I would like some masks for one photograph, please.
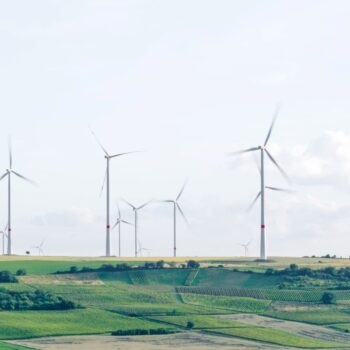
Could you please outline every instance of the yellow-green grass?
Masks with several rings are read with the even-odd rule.
[[[109,332],[117,330],[140,329],[148,329],[159,328],[159,324],[154,323],[150,321],[121,315],[105,311],[92,309],[76,309],[78,310],[60,311],[27,311],[19,312],[13,311],[0,313],[0,339],[16,339],[36,337],[60,335],[89,334],[96,334]]]
[[[227,310],[220,310],[212,306],[191,305],[183,304],[177,297],[172,287],[161,286],[161,289],[145,286],[120,284],[97,285],[34,285],[34,287],[43,289],[52,293],[63,296],[64,298],[75,302],[84,307],[98,308],[130,315],[178,314],[210,314],[227,313],[231,311]]]
[[[290,321],[295,321],[314,324],[319,325],[328,325],[344,323],[350,323],[350,310],[341,310],[331,308],[327,310],[314,310],[292,311],[269,311],[264,314],[271,317],[287,320]]]
[[[146,261],[153,262],[163,260],[167,263],[173,263],[180,264],[192,259],[201,262],[202,266],[223,264],[224,266],[237,268],[245,270],[250,269],[250,270],[263,271],[269,267],[280,268],[284,268],[294,263],[302,267],[319,268],[323,268],[327,266],[333,266],[337,268],[350,266],[350,259],[335,259],[313,258],[283,257],[272,257],[268,262],[257,262],[256,258],[232,257],[180,257],[176,258],[162,257],[122,258],[112,257],[108,258],[104,257],[59,257],[55,256],[49,257],[21,256],[0,256],[0,270],[9,270],[13,272],[20,268],[26,268],[29,274],[41,274],[52,273],[58,270],[66,270],[71,266],[84,267],[82,266],[94,267],[98,267],[104,264],[109,263],[113,264],[120,263],[127,263],[133,265],[142,265]]]
[[[197,316],[173,316],[153,317],[152,319],[163,322],[168,325],[172,325],[182,327],[186,327],[189,321],[193,322],[194,328],[200,330],[212,333],[220,334],[252,340],[270,343],[284,346],[314,349],[327,348],[344,348],[346,344],[341,344],[333,342],[329,342],[316,339],[287,332],[282,330],[264,327],[254,326],[235,321],[209,316]]]
[[[200,269],[194,280],[192,282],[192,286],[212,287],[231,288],[276,288],[281,281],[281,276],[267,276],[263,274],[237,272],[230,269],[218,268],[212,269]]]
[[[343,331],[349,333],[350,333],[350,323],[342,323],[338,324],[334,324],[330,326],[332,328]]]
[[[190,304],[212,307],[239,312],[256,313],[260,313],[264,312],[268,308],[272,301],[264,300],[260,300],[252,298],[236,297],[215,296],[184,293],[180,295],[185,303]]]

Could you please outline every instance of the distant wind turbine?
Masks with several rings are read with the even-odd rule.
[[[144,251],[148,252],[148,257],[150,254],[151,249],[145,248],[143,248],[141,243],[140,240],[138,244],[139,246],[138,252],[140,257],[142,256],[142,252]]]
[[[113,224],[112,230],[116,227],[118,227],[118,254],[120,258],[121,256],[121,224],[134,225],[129,222],[122,219],[121,216],[121,212],[118,204],[117,206],[118,216],[117,220],[114,225]]]
[[[105,155],[106,163],[107,163],[105,176],[101,190],[101,194],[102,193],[104,186],[105,182],[106,184],[106,256],[109,257],[110,255],[110,160],[114,158],[129,154],[135,153],[139,152],[137,151],[120,153],[118,154],[110,155],[99,140],[94,132],[91,129],[91,132],[95,139],[97,143],[98,143]]]
[[[266,229],[265,222],[265,189],[267,188],[271,190],[278,191],[287,191],[285,190],[269,186],[265,186],[265,179],[264,164],[265,166],[264,157],[265,153],[271,161],[277,168],[283,177],[289,182],[290,182],[288,175],[286,173],[273,157],[266,147],[270,138],[273,129],[279,112],[279,107],[276,110],[270,127],[266,138],[263,145],[258,146],[247,149],[240,151],[230,153],[229,155],[234,156],[241,154],[250,152],[259,151],[260,153],[260,180],[261,190],[255,198],[251,206],[251,208],[260,196],[261,202],[261,221],[260,230],[261,234],[260,253],[260,260],[267,260],[266,246],[266,242],[265,229]]]
[[[139,256],[138,255],[138,211],[146,206],[154,200],[152,200],[148,201],[138,207],[135,206],[126,200],[124,198],[123,201],[133,209],[134,215],[134,223],[135,241],[135,257]]]
[[[246,258],[248,254],[249,245],[251,244],[252,240],[250,240],[250,241],[244,244],[239,244],[240,246],[244,248],[245,256]]]
[[[0,233],[2,236],[2,255],[5,255],[5,237],[7,240],[7,224],[4,229],[0,231]]]
[[[187,180],[186,180],[181,189],[179,193],[175,199],[163,200],[159,200],[159,202],[168,203],[172,203],[173,205],[173,256],[176,257],[177,255],[177,210],[178,210],[186,223],[188,224],[188,221],[178,202],[187,184]]]
[[[31,248],[36,249],[37,249],[38,253],[39,257],[40,256],[44,255],[43,246],[45,242],[45,240],[43,240],[38,246],[34,246]]]
[[[4,174],[0,177],[0,181],[6,177],[8,178],[8,213],[7,234],[7,255],[11,255],[12,253],[12,232],[11,211],[11,178],[12,174],[13,174],[21,179],[34,185],[36,185],[36,183],[30,179],[13,170],[12,167],[13,160],[12,159],[12,150],[11,141],[9,138],[9,167]]]

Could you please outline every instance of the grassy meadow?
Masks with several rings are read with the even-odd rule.
[[[16,293],[39,290],[53,294],[75,303],[77,308],[70,310],[17,310],[15,304],[12,310],[0,311],[0,349],[22,349],[18,346],[9,344],[5,340],[69,335],[110,334],[114,331],[124,331],[160,329],[183,332],[201,332],[235,340],[242,339],[260,344],[273,344],[278,348],[331,349],[340,348],[346,349],[350,343],[350,294],[348,290],[328,290],[323,286],[310,289],[292,283],[293,289],[281,288],[287,279],[283,274],[266,274],[266,269],[273,267],[276,271],[287,268],[290,263],[315,270],[329,266],[337,268],[350,266],[349,261],[344,259],[277,258],[270,262],[257,262],[251,259],[225,259],[203,258],[195,260],[201,263],[201,268],[181,268],[180,265],[186,263],[187,258],[165,259],[164,269],[140,268],[146,263],[155,262],[160,259],[148,259],[65,258],[1,257],[0,270],[15,273],[19,269],[26,269],[27,274],[17,277],[19,283],[0,283],[0,288]],[[231,315],[261,315],[272,323],[267,322],[263,325],[230,319]],[[98,269],[104,264],[123,264],[129,264],[128,270],[119,271]],[[315,332],[297,332],[293,324],[310,325],[317,327]],[[322,303],[322,295],[328,291],[335,295],[336,301],[328,305]],[[316,286],[320,278],[317,274],[313,281]],[[81,272],[82,267],[89,268],[89,272]],[[77,269],[72,273],[67,272],[73,266]],[[338,283],[335,275],[332,285]],[[67,273],[55,274],[59,270]],[[283,322],[280,327],[276,320]]]

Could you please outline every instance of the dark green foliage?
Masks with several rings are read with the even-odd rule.
[[[325,292],[322,296],[322,302],[325,304],[334,304],[336,301],[336,295],[333,293],[329,292]]]
[[[144,335],[152,335],[167,334],[171,334],[177,332],[173,329],[160,328],[156,329],[136,329],[122,330],[118,330],[111,333],[112,335],[117,336],[125,336]]]
[[[0,282],[3,283],[17,283],[18,281],[17,279],[11,272],[7,271],[0,271]]]
[[[156,265],[157,268],[160,269],[164,268],[164,264],[165,264],[164,260],[161,260],[157,262]]]
[[[190,329],[194,328],[194,323],[192,321],[188,321],[186,325],[186,328]]]
[[[20,292],[15,291],[11,291],[1,288],[0,291],[0,310],[5,310],[9,311],[14,310],[65,310],[77,308],[77,305],[73,302],[67,300],[59,296],[51,295],[53,294],[40,290],[36,290],[33,292],[24,291]]]
[[[16,276],[23,276],[27,275],[27,273],[25,269],[18,269],[16,272]]]
[[[194,260],[190,260],[188,261],[187,262],[187,268],[191,268],[193,269],[198,268],[200,267],[200,263]]]

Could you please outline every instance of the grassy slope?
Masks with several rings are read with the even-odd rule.
[[[149,321],[124,316],[100,310],[86,309],[81,310],[61,311],[50,311],[2,312],[0,320],[0,339],[14,339],[36,337],[51,335],[88,334],[94,334],[110,332],[119,329],[125,330],[127,329],[144,328],[148,329],[155,328],[159,328],[159,324],[153,323]]]
[[[253,326],[235,321],[205,316],[168,316],[155,318],[156,320],[182,327],[186,327],[188,321],[192,321],[194,323],[195,329],[200,329],[215,333],[233,336],[247,339],[261,341],[286,346],[292,346],[306,348],[331,348],[342,347],[339,344],[315,339],[309,337],[301,336],[281,330],[264,327]]]
[[[231,310],[235,312],[260,313],[266,311],[267,307],[270,305],[271,301],[265,300],[259,300],[251,298],[230,297],[218,296],[199,295],[193,294],[181,294],[182,298],[185,303],[205,306],[209,306],[224,309]]]
[[[350,310],[342,310],[330,309],[328,310],[316,310],[294,311],[273,311],[264,313],[268,316],[287,320],[294,321],[303,322],[320,325],[328,325],[340,323],[350,323]]]

